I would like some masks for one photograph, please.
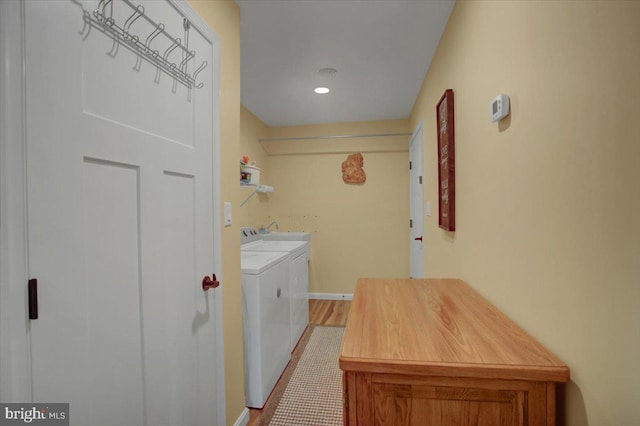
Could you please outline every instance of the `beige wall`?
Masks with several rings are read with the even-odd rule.
[[[221,178],[221,201],[231,201],[235,212],[241,201],[238,172],[240,129],[240,11],[236,3],[230,0],[220,1],[210,1],[188,0],[193,9],[207,22],[220,39],[221,52],[220,111]],[[230,227],[225,227],[222,231],[222,244],[223,276],[221,288],[223,293],[223,314],[227,424],[233,424],[240,415],[245,406],[244,391],[242,313],[240,275],[239,234],[237,223]]]
[[[408,136],[361,139],[271,141],[261,143],[270,154],[268,166],[269,183],[276,191],[270,195],[269,210],[270,220],[276,220],[283,231],[304,231],[312,233],[312,244],[310,270],[310,291],[317,293],[352,293],[357,279],[364,276],[396,277],[408,275],[408,215]],[[269,128],[269,138],[284,138],[313,136],[411,132],[408,120],[383,121],[273,128]],[[341,164],[349,154],[362,151],[367,181],[363,184],[346,184],[342,181]]]
[[[640,2],[554,2],[458,1],[455,7],[414,108],[412,126],[423,118],[425,127],[425,197],[437,206],[437,179],[435,105],[447,87],[455,91],[456,173],[456,233],[446,233],[437,227],[437,214],[425,218],[426,274],[430,277],[461,276],[568,364],[573,380],[566,388],[567,425],[640,425],[640,166]],[[512,115],[499,124],[489,122],[489,101],[501,92],[511,96]]]

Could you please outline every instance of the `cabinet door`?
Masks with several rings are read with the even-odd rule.
[[[376,384],[373,390],[375,425],[466,425],[489,426],[523,425],[523,416],[525,408],[525,396],[523,392],[506,390],[496,390],[418,385]]]
[[[534,382],[478,379],[473,379],[358,373],[348,373],[346,379],[345,397],[349,407],[349,424],[401,426],[406,425],[435,426],[463,425],[490,426],[554,424],[552,413],[548,408],[546,384]]]

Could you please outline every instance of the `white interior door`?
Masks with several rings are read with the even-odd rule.
[[[211,85],[193,91],[189,98],[187,88],[136,55],[131,49],[94,27],[83,26],[83,13],[93,13],[99,1],[32,1],[25,1],[26,63],[27,170],[29,274],[39,282],[39,318],[30,324],[33,400],[37,402],[69,402],[71,424],[85,426],[182,425],[216,425],[214,290],[202,291],[201,278],[214,272],[213,197],[213,91]],[[158,23],[163,22],[167,33],[186,40],[183,19],[174,6],[164,1],[142,1],[146,15]],[[212,45],[192,27],[189,31],[189,49],[197,52],[196,59],[187,64],[191,73],[204,59],[210,64],[200,75],[202,81],[212,82]],[[112,2],[114,20],[122,26],[135,10],[123,1]],[[150,21],[141,17],[128,28],[143,41],[154,29]],[[151,41],[161,56],[173,43],[162,33]],[[168,61],[180,63],[183,56],[179,48],[168,53]]]
[[[423,138],[422,123],[420,123],[414,132],[410,141],[410,278],[423,278],[425,273],[424,268],[424,220],[423,207],[424,203],[423,182]]]

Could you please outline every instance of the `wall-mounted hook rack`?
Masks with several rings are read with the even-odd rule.
[[[146,58],[150,63],[155,64],[158,68],[189,89],[204,87],[204,82],[196,83],[197,76],[208,66],[207,61],[203,61],[192,74],[187,72],[187,63],[195,58],[196,52],[188,48],[188,33],[191,26],[185,17],[182,27],[185,31],[185,42],[168,34],[163,23],[157,23],[145,14],[145,8],[141,5],[134,5],[128,0],[122,0],[118,2],[126,5],[134,10],[122,24],[116,22],[113,11],[115,0],[100,0],[97,9],[90,13],[83,13],[83,19],[85,26],[81,32],[83,34],[87,26],[91,26],[99,28],[114,39],[114,46],[108,54],[115,56],[117,52],[117,45],[122,41],[139,56],[133,69],[139,70],[141,65],[141,57]],[[132,28],[137,20],[142,17],[153,27],[153,31],[141,40],[139,35],[133,33]],[[171,42],[170,46],[161,54],[159,50],[151,48],[151,44],[160,34],[164,34]],[[171,54],[175,49],[180,49],[184,52],[177,64],[171,60]],[[84,37],[88,37],[88,32]]]

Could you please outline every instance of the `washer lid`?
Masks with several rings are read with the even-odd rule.
[[[241,251],[241,272],[244,274],[256,275],[261,273],[265,270],[288,258],[288,252],[255,252]]]

